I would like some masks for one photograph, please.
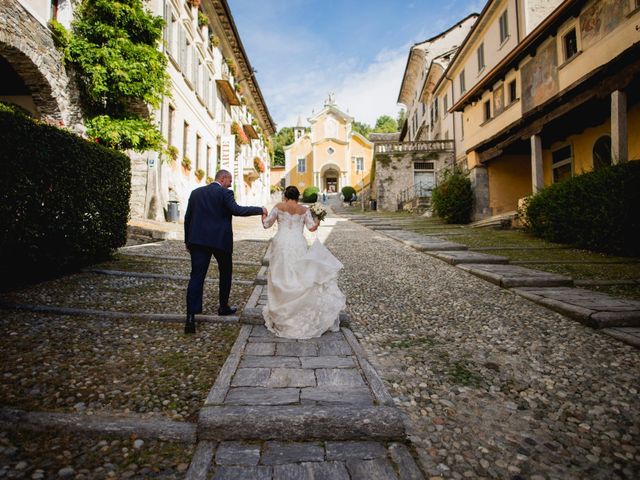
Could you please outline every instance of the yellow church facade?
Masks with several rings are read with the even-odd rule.
[[[351,186],[359,191],[371,182],[373,154],[373,143],[360,134],[352,130],[353,118],[339,109],[330,95],[321,111],[307,119],[311,127],[308,133],[300,121],[294,129],[294,142],[284,148],[285,154],[285,171],[286,185],[296,185],[302,193],[306,187],[315,186],[322,192],[339,192],[344,186]]]

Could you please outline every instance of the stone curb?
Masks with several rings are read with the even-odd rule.
[[[229,440],[264,440],[305,441],[318,439],[327,440],[350,440],[363,439],[386,440],[401,440],[405,438],[404,418],[398,408],[385,406],[367,407],[347,405],[329,406],[290,406],[270,405],[268,406],[205,406],[200,412],[197,430],[198,439],[218,441]]]
[[[250,334],[253,327],[250,325],[244,325],[241,330],[234,344],[209,393],[205,402],[205,406],[208,404],[221,404],[224,400],[229,388],[233,376],[241,359],[241,357]]]
[[[380,405],[389,406],[393,406],[394,404],[393,399],[386,389],[382,380],[369,361],[364,350],[359,343],[350,329],[344,327],[342,330],[345,337],[352,349],[368,384],[376,399]]]
[[[186,480],[202,480],[206,479],[209,468],[213,458],[213,447],[215,446],[215,442],[205,441],[198,442],[195,453],[192,457],[189,468],[184,478]]]
[[[182,281],[189,281],[191,277],[185,276],[151,273],[131,272],[114,270],[96,269],[83,269],[82,272],[100,274],[114,276],[123,276],[139,278],[164,279]],[[232,283],[247,285],[253,285],[255,281],[247,280],[236,280]],[[204,282],[213,283],[219,283],[219,278],[206,278]]]
[[[512,290],[520,296],[545,307],[574,319],[592,328],[598,329],[605,328],[617,327],[640,326],[640,311],[599,311],[545,297],[526,290],[516,288]]]
[[[457,267],[474,275],[504,288],[529,287],[569,287],[573,286],[573,281],[571,278],[553,274],[543,275],[527,276],[523,274],[511,276],[507,276],[503,273],[499,272],[492,272],[482,268],[484,264],[462,264]]]
[[[119,251],[120,254],[127,256],[132,256],[150,258],[154,258],[154,259],[171,261],[190,262],[190,258],[187,256],[178,256],[158,255],[142,253],[131,253],[127,252]],[[252,266],[259,266],[262,264],[258,262],[242,261],[233,261],[233,265]],[[134,246],[130,247],[121,247],[126,248],[140,247],[138,246]]]
[[[634,335],[627,332],[622,329],[614,328],[602,328],[601,332],[619,340],[632,346],[636,348],[640,349],[640,335]]]
[[[185,314],[160,314],[110,311],[52,306],[42,305],[19,304],[3,302],[0,302],[0,309],[15,310],[21,310],[45,313],[51,313],[63,315],[86,316],[97,316],[115,319],[134,319],[152,320],[181,323],[185,321]],[[238,323],[240,319],[239,316],[197,315],[197,322],[225,323]]]
[[[141,438],[167,440],[189,443],[194,443],[196,439],[196,425],[192,423],[180,422],[155,418],[151,419],[128,414],[127,416],[119,417],[96,415],[85,415],[65,413],[31,412],[7,408],[0,408],[0,427],[4,429],[17,430],[25,430],[39,432],[48,432],[52,430],[85,433],[110,434],[125,436],[133,434]]]
[[[471,251],[451,251],[431,252],[427,251],[426,254],[444,261],[455,266],[461,264],[475,264],[479,263],[488,264],[508,264],[509,260],[505,257],[479,253]]]

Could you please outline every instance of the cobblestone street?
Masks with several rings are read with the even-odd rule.
[[[640,406],[637,401],[640,388],[640,351],[449,265],[406,246],[382,234],[348,221],[338,221],[326,244],[345,265],[340,285],[346,295],[353,329],[374,362],[396,402],[410,417],[412,436],[427,476],[447,478],[481,478],[582,479],[637,478],[640,472]]]

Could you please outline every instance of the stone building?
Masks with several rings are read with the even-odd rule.
[[[373,154],[373,143],[352,129],[353,118],[339,109],[335,103],[333,95],[329,95],[322,110],[308,119],[311,126],[311,133],[305,133],[305,128],[300,121],[294,129],[294,143],[285,147],[285,184],[297,186],[301,191],[310,186],[315,186],[321,191],[338,192],[345,186],[352,186],[358,191],[371,183],[371,174]]]
[[[218,168],[226,168],[232,172],[237,200],[243,203],[263,204],[268,201],[270,185],[269,172],[270,158],[265,139],[275,133],[275,127],[255,77],[255,73],[245,51],[226,0],[150,0],[145,3],[155,15],[163,16],[166,23],[161,47],[168,58],[168,73],[172,81],[171,97],[165,97],[158,111],[149,111],[167,142],[177,153],[177,161],[170,161],[154,152],[140,154],[129,152],[132,162],[131,217],[164,220],[169,201],[178,201],[183,217],[190,191],[206,183]],[[3,0],[0,5],[0,75],[3,79],[0,85],[0,100],[18,104],[33,114],[55,124],[83,132],[82,115],[79,105],[78,91],[71,72],[63,66],[61,55],[54,46],[48,24],[49,20],[56,19],[65,27],[70,28],[75,0]]]
[[[449,77],[458,78],[461,73],[479,70],[477,50],[484,44],[486,54],[495,49],[474,83],[461,90],[456,80],[456,97],[449,112],[460,112],[464,118],[463,149],[467,166],[476,185],[476,217],[513,215],[520,199],[548,185],[604,165],[640,157],[640,141],[637,135],[628,134],[640,129],[640,54],[638,38],[640,19],[640,2],[636,0],[605,0],[515,3],[511,0],[489,1],[464,46],[448,68]]]

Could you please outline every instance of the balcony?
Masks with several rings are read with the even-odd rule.
[[[374,143],[374,154],[408,153],[413,152],[454,152],[454,140],[436,140],[434,141],[399,142],[401,141]]]
[[[239,106],[242,105],[241,101],[236,92],[234,85],[234,80],[232,75],[227,64],[223,62],[222,65],[222,79],[216,79],[216,84],[224,96],[226,100],[229,105]]]
[[[243,123],[243,129],[248,137],[255,140],[259,139],[259,136],[253,125],[249,123]]]

